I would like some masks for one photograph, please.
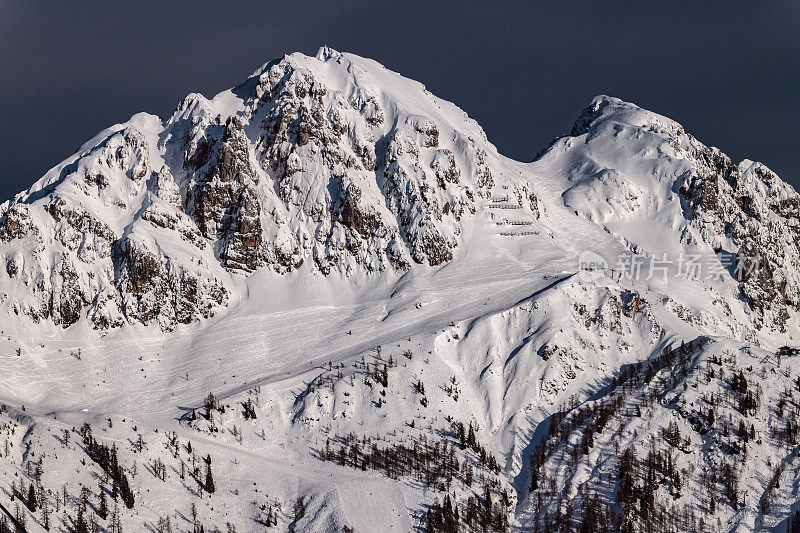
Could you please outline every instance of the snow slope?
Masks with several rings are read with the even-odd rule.
[[[91,459],[84,423],[99,443],[114,446],[137,503],[130,509],[117,502],[123,530],[185,530],[221,528],[324,531],[446,530],[440,510],[446,499],[459,510],[461,530],[534,530],[556,522],[566,530],[590,522],[589,511],[621,528],[668,530],[666,516],[695,516],[670,526],[678,530],[719,529],[764,530],[785,527],[795,498],[793,417],[795,359],[770,356],[780,345],[796,343],[800,302],[797,193],[760,163],[733,164],[720,150],[704,146],[673,121],[611,97],[596,97],[571,129],[528,164],[504,158],[462,110],[371,60],[322,48],[314,58],[295,53],[265,64],[238,86],[209,99],[192,93],[166,121],[145,113],[103,131],[0,210],[0,401],[4,403],[0,432],[3,505],[13,513],[33,482],[39,505],[45,500],[56,529],[76,528],[79,515],[111,530],[112,517],[97,518],[100,494],[111,496],[115,474]],[[655,489],[653,505],[620,503],[619,450],[630,447],[641,462],[673,418],[690,441],[669,469],[634,470]],[[738,409],[742,385],[729,380],[739,370],[759,392],[758,408]],[[745,456],[734,444],[740,417],[760,434]],[[735,464],[738,491],[727,504],[722,465]],[[43,514],[18,508],[30,531],[43,525]],[[210,454],[216,491],[208,494],[203,458]],[[679,364],[665,356],[698,339]],[[700,257],[703,270],[687,274],[684,259]],[[632,257],[642,266],[641,276],[628,275]],[[617,399],[621,376],[629,376],[623,399]],[[557,438],[547,436],[556,419],[563,424]],[[612,402],[628,403],[596,420]],[[586,271],[587,256],[606,266]],[[651,365],[671,377],[645,375]],[[587,446],[586,425],[599,433]],[[708,421],[706,403],[714,407],[717,421]],[[549,481],[533,489],[534,474]]]

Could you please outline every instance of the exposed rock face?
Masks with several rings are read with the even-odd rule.
[[[451,260],[460,240],[463,220],[476,215],[476,199],[489,197],[499,157],[478,126],[451,104],[438,100],[419,85],[360,58],[322,48],[315,58],[294,54],[263,66],[241,85],[210,100],[198,94],[189,95],[166,122],[143,113],[98,135],[28,191],[0,208],[0,255],[6,275],[20,287],[8,302],[16,313],[68,327],[84,317],[95,327],[103,329],[129,323],[157,323],[164,331],[209,316],[227,300],[231,276],[244,275],[263,267],[283,274],[306,265],[325,274],[406,270],[416,263],[436,266]],[[503,181],[529,210],[538,213],[535,196],[523,178]]]
[[[156,196],[163,201],[180,210],[183,210],[183,203],[179,188],[168,166],[164,165],[158,172],[156,177],[155,188]]]
[[[370,61],[324,48],[313,58],[296,53],[264,65],[242,84],[211,99],[189,94],[167,121],[143,114],[100,133],[28,191],[0,207],[0,260],[9,285],[1,296],[13,312],[66,327],[85,317],[98,329],[134,322],[157,323],[164,330],[209,316],[225,303],[236,278],[264,268],[282,274],[302,268],[345,275],[407,270],[416,264],[434,267],[451,261],[462,242],[465,223],[477,219],[485,206],[522,210],[528,219],[517,224],[544,224],[544,203],[524,165],[501,158],[476,123],[454,106],[435,97],[422,87]],[[746,161],[736,166],[717,149],[705,147],[672,121],[608,97],[598,97],[575,124],[570,136],[555,141],[541,159],[570,151],[569,158],[555,160],[568,185],[561,198],[570,211],[600,224],[632,250],[648,253],[627,232],[637,224],[628,221],[651,211],[669,220],[670,231],[683,246],[706,246],[734,257],[757,257],[757,268],[740,276],[740,295],[754,311],[758,325],[779,327],[790,311],[800,309],[798,220],[799,196],[764,166]]]
[[[382,225],[379,216],[372,207],[363,205],[361,191],[356,184],[351,184],[344,193],[343,205],[341,211],[341,222],[346,226],[354,230],[364,237],[368,237],[372,235],[384,236],[380,233],[386,230]]]
[[[0,220],[0,242],[8,242],[25,236],[34,229],[30,219],[27,206],[19,204],[14,204],[8,209],[7,209]]]
[[[696,163],[697,171],[689,174],[680,189],[681,195],[687,198],[691,211],[692,221],[714,246],[723,247],[726,239],[732,243],[738,260],[733,266],[740,281],[740,293],[757,313],[761,325],[775,326],[783,331],[789,310],[800,310],[800,246],[800,224],[797,213],[800,197],[791,186],[783,182],[764,165],[747,161],[734,165],[727,156],[714,148],[700,147],[689,154]]]
[[[250,271],[261,265],[263,260],[261,214],[257,193],[258,178],[250,161],[249,145],[243,129],[243,123],[239,117],[232,117],[227,121],[220,139],[212,149],[202,154],[206,156],[205,162],[195,160],[195,165],[200,165],[200,175],[194,178],[187,189],[185,210],[194,218],[203,236],[217,243],[219,258],[229,268]]]
[[[166,330],[171,329],[177,323],[187,324],[199,317],[206,318],[212,315],[213,308],[222,304],[226,297],[226,290],[219,285],[208,281],[200,282],[197,277],[175,265],[170,260],[158,256],[133,240],[128,239],[117,243],[114,250],[115,262],[118,266],[116,278],[116,283],[122,297],[123,314],[130,320],[139,321],[146,324],[156,321]]]
[[[154,323],[164,331],[171,331],[177,325],[210,316],[227,299],[227,291],[211,272],[194,263],[191,255],[168,243],[173,239],[188,249],[202,250],[206,243],[193,221],[182,212],[180,191],[168,167],[162,164],[156,173],[149,162],[154,149],[153,125],[159,123],[155,117],[136,116],[126,127],[112,129],[89,142],[74,159],[55,168],[32,189],[3,207],[0,229],[5,270],[13,297],[7,299],[12,311],[38,322],[49,319],[58,326],[67,327],[85,317],[93,327],[104,329],[131,322]],[[158,244],[152,233],[167,232],[170,240]],[[135,236],[140,232],[148,236],[140,241]]]
[[[627,229],[617,222],[648,212],[670,221],[672,234],[684,246],[693,247],[700,253],[718,252],[731,276],[738,279],[740,296],[754,311],[755,326],[783,330],[789,311],[800,309],[800,259],[798,209],[800,195],[763,165],[746,160],[737,165],[718,149],[705,146],[673,121],[610,97],[597,97],[576,122],[569,137],[555,141],[542,158],[555,157],[564,150],[574,154],[576,163],[570,174],[574,185],[563,194],[564,203],[586,218],[605,225],[608,232],[621,237],[632,249],[651,253],[635,243],[640,238],[628,230],[637,224],[629,222]],[[594,145],[613,148],[605,154],[593,149]]]

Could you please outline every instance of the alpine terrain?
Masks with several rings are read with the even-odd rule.
[[[734,162],[717,148],[706,146],[668,118],[608,96],[595,97],[566,134],[524,163],[503,157],[464,111],[373,61],[322,47],[314,58],[297,53],[266,63],[239,85],[212,98],[192,93],[165,119],[142,113],[102,131],[0,210],[0,531],[356,531],[360,532],[419,531],[785,531],[800,527],[800,361],[792,348],[800,344],[800,195],[760,162]]]

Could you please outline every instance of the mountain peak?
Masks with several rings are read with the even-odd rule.
[[[572,127],[570,135],[577,136],[588,132],[593,126],[598,127],[602,124],[607,122],[647,128],[656,128],[673,131],[680,129],[682,131],[682,126],[673,120],[620,99],[605,95],[598,95],[593,98],[591,102],[583,111]]]
[[[333,58],[337,58],[342,56],[342,53],[341,53],[326,45],[322,45],[318,50],[315,55],[315,59],[322,61],[326,61]]]
[[[26,296],[6,301],[7,311],[67,327],[85,317],[98,329],[134,322],[157,323],[165,330],[214,314],[233,292],[237,277],[263,268],[286,274],[303,268],[324,274],[340,274],[405,272],[417,264],[431,267],[450,262],[463,244],[465,231],[480,215],[479,202],[489,197],[494,186],[502,184],[530,216],[538,215],[532,186],[504,168],[502,160],[481,130],[463,111],[427,92],[422,85],[365,60],[323,47],[314,59],[297,53],[266,64],[244,84],[208,99],[196,92],[187,96],[167,121],[142,113],[99,134],[49,173],[24,196],[4,207],[2,224],[10,249],[19,243],[31,250],[9,278],[9,292]],[[53,294],[64,285],[64,271],[71,280],[70,307],[63,312]]]
[[[671,120],[611,96],[596,96],[572,128],[571,136],[558,140],[531,168],[500,156],[476,123],[457,107],[434,96],[422,86],[371,61],[322,46],[313,58],[295,53],[265,64],[244,84],[210,98],[190,93],[166,122],[145,113],[104,131],[51,171],[27,193],[2,207],[8,262],[16,265],[7,293],[27,296],[6,301],[7,311],[68,326],[85,316],[97,327],[155,320],[166,329],[213,314],[234,291],[237,277],[264,269],[283,274],[305,269],[325,275],[379,275],[444,265],[469,248],[468,235],[485,226],[530,225],[530,234],[553,232],[565,221],[545,215],[547,205],[583,216],[638,250],[655,248],[630,230],[629,220],[635,213],[658,216],[689,241],[739,248],[744,241],[725,233],[724,225],[732,207],[711,202],[710,175],[732,188],[714,196],[736,199],[742,179],[757,171],[737,168],[720,151],[706,148]],[[542,198],[535,176],[544,168],[562,168],[569,180],[547,188],[561,191],[561,200]],[[64,284],[61,272],[69,270],[77,308],[62,318],[52,293]],[[24,240],[35,251],[34,240],[47,248],[22,261],[14,243]],[[714,209],[714,230],[693,226],[697,220],[709,220]],[[208,289],[202,301],[194,293],[200,285]],[[692,197],[689,210],[678,192]],[[519,209],[518,216],[498,209]],[[584,144],[572,142],[587,133]],[[99,291],[113,296],[98,300]]]

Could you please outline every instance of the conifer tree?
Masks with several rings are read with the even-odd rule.
[[[789,519],[787,527],[787,533],[800,533],[800,510],[796,510],[792,516]]]
[[[206,460],[206,464],[205,487],[206,491],[210,494],[213,494],[215,491],[215,486],[212,473],[211,466],[211,458],[210,453]]]
[[[33,514],[37,509],[37,499],[36,494],[35,487],[32,482],[29,487],[26,503],[27,507]]]
[[[18,503],[15,506],[15,515],[16,527],[17,531],[25,531],[26,521],[26,515],[21,509]]]
[[[483,512],[481,517],[483,528],[487,529],[490,524],[492,520],[492,505],[491,494],[488,485],[485,488],[483,500]]]
[[[467,444],[469,447],[474,449],[477,443],[475,434],[474,429],[471,422],[470,421],[468,429]]]
[[[108,509],[105,491],[104,491],[102,485],[100,488],[100,499],[98,507],[98,513],[101,518],[105,520],[108,515]]]
[[[134,507],[134,496],[127,479],[121,467],[120,467],[118,471],[118,479],[120,495],[121,498],[126,507],[130,509]]]
[[[122,533],[121,516],[120,518],[119,506],[115,504],[112,514],[109,526],[109,533]]]
[[[83,509],[79,509],[77,519],[75,522],[74,533],[89,533],[88,525],[84,517],[84,513]]]
[[[48,502],[46,497],[42,497],[40,504],[41,516],[42,524],[45,530],[50,530],[50,511]]]

